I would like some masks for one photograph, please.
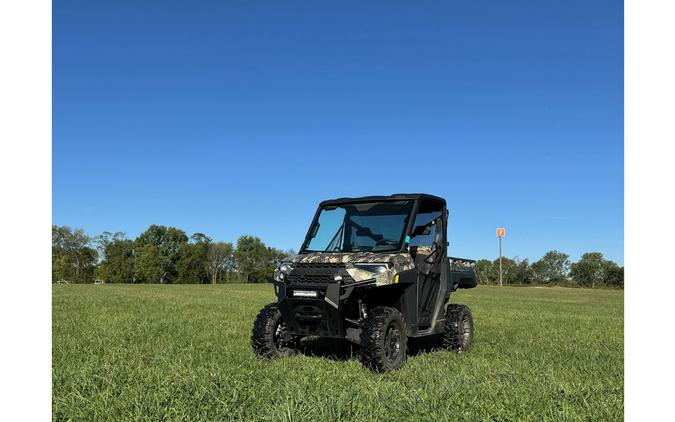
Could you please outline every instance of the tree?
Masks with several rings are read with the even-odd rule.
[[[603,282],[607,285],[613,287],[624,288],[624,268],[619,266],[612,261],[605,261],[603,271]]]
[[[572,264],[572,269],[571,274],[575,281],[581,286],[594,287],[599,284],[603,284],[612,287],[623,288],[624,282],[624,269],[611,260],[605,260],[601,252],[592,252],[590,253],[585,253],[577,263]]]
[[[201,233],[196,233],[191,236],[191,242],[182,244],[179,257],[176,265],[178,274],[177,283],[203,284],[208,282],[207,255],[211,241],[209,237]]]
[[[539,260],[532,265],[532,269],[536,275],[536,280],[540,282],[547,283],[565,281],[569,275],[570,267],[569,255],[555,250],[553,250],[548,252]]]
[[[485,259],[480,259],[476,261],[475,269],[477,276],[478,283],[483,284],[494,284],[495,280],[495,274],[498,269],[495,271],[492,261]]]
[[[170,282],[169,270],[162,257],[157,246],[149,244],[137,245],[136,250],[137,255],[134,264],[134,269],[135,281],[138,283],[161,283]]]
[[[86,235],[82,229],[73,230],[67,226],[58,226],[52,225],[52,281],[67,281],[79,283],[84,283],[93,281],[93,276],[94,270],[98,257],[97,251],[91,247],[91,239]]]
[[[209,279],[212,284],[216,284],[221,280],[221,276],[225,276],[225,280],[228,274],[234,270],[236,266],[236,263],[234,257],[234,249],[232,244],[228,242],[209,243],[207,254],[206,265]]]
[[[162,284],[175,282],[178,273],[177,264],[184,246],[188,241],[188,237],[183,231],[173,227],[169,227],[152,225],[135,240],[136,244],[136,250],[135,271],[138,282],[147,283],[153,283],[158,282]]]
[[[270,252],[263,242],[258,237],[248,236],[241,236],[237,241],[235,252],[235,257],[237,261],[239,272],[243,282],[261,282],[265,281],[266,277],[272,274],[274,267]]]
[[[105,254],[106,247],[115,242],[122,240],[126,240],[126,233],[119,231],[114,233],[105,231],[103,233],[93,238],[92,241],[95,247],[98,252],[99,258],[102,262],[106,257],[106,252]]]
[[[513,284],[517,281],[518,267],[515,260],[506,257],[502,257],[502,276],[503,284]],[[495,274],[495,283],[499,283],[499,257],[493,261],[492,267]]]
[[[592,252],[583,254],[581,259],[577,262],[571,265],[571,275],[575,282],[581,286],[592,287],[594,288],[598,283],[602,283],[604,278],[604,269],[606,265],[602,253],[598,252]]]
[[[95,272],[96,278],[109,283],[134,283],[136,278],[134,273],[135,261],[135,241],[126,239],[124,234],[120,232],[119,236],[116,232],[115,236],[102,240],[99,238],[103,244],[102,250],[103,258]]]
[[[535,278],[535,274],[530,265],[528,259],[525,259],[517,263],[515,278],[515,282],[522,284],[531,284]]]
[[[483,259],[477,260],[475,268],[479,284],[499,284],[499,260],[498,258],[493,261]],[[511,284],[519,282],[519,266],[514,259],[502,257],[502,276],[504,284]]]
[[[195,244],[208,244],[212,243],[212,239],[208,236],[202,233],[197,232],[193,234],[190,238],[191,241]]]

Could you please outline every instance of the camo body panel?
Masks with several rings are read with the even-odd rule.
[[[420,255],[427,255],[427,256],[431,254],[433,250],[431,246],[418,246],[417,249],[417,254]]]
[[[409,253],[385,253],[357,252],[355,253],[314,253],[299,255],[291,258],[290,263],[319,264],[344,264],[346,270],[353,279],[358,282],[368,279],[375,278],[377,286],[384,285],[393,284],[397,273],[415,268],[414,262]],[[386,271],[379,273],[375,273],[358,268],[354,264],[360,264],[372,263],[388,263],[389,267]]]

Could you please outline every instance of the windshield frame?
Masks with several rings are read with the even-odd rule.
[[[410,214],[408,216],[408,220],[402,234],[398,249],[393,249],[385,251],[367,251],[373,253],[378,253],[387,254],[403,252],[407,250],[408,245],[405,241],[411,230],[419,207],[420,199],[387,198],[374,200],[370,199],[366,199],[359,201],[347,202],[337,205],[337,207],[369,203],[375,204],[389,202],[408,202],[412,203]],[[366,251],[355,251],[351,252],[339,251],[326,251],[308,250],[307,248],[312,238],[311,234],[323,210],[334,208],[336,206],[320,205],[315,213],[299,252],[299,254],[319,253],[326,254],[357,253]]]

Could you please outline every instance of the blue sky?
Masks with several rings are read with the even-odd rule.
[[[81,228],[91,234],[121,230],[133,238],[151,224],[173,225],[189,232],[204,232],[219,240],[234,241],[242,234],[255,234],[274,247],[298,249],[318,202],[326,198],[423,191],[447,198],[450,211],[450,255],[476,258],[497,256],[496,227],[506,226],[505,256],[536,259],[551,248],[567,252],[576,260],[585,251],[598,251],[623,264],[623,3],[618,1],[488,1],[418,2],[94,1],[53,1],[53,223]]]

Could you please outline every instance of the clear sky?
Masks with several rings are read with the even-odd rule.
[[[317,203],[326,198],[424,191],[447,198],[450,211],[450,255],[493,259],[497,254],[496,227],[506,226],[505,256],[536,259],[551,248],[569,253],[575,260],[585,251],[598,251],[623,264],[623,5],[621,1],[452,1],[446,2],[140,1],[53,1],[53,218],[54,224],[83,228],[90,234],[121,230],[133,238],[151,224],[173,225],[190,233],[202,231],[217,240],[234,241],[242,234],[251,234],[278,248],[299,248]]]

